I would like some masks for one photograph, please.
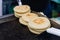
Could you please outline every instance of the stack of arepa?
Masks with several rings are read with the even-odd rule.
[[[34,18],[39,16],[34,13],[27,13],[23,15],[21,16],[23,17],[19,18],[19,22],[25,25],[28,25],[29,21],[30,21]]]
[[[45,31],[46,31],[46,29],[50,28],[50,21],[45,17],[37,17],[35,18],[30,21],[29,22],[28,27],[31,32],[37,34],[39,34]]]
[[[14,7],[14,15],[18,18],[20,18],[23,14],[31,12],[30,7],[31,6],[25,5],[20,5],[22,6],[18,6]]]
[[[27,5],[23,5],[21,6],[17,6],[14,8],[14,12],[15,16],[19,18],[19,22],[22,24],[27,26],[30,32],[34,33],[35,34],[40,34],[45,31],[46,31],[46,29],[50,28],[51,25],[49,19],[45,17],[41,17],[36,14],[37,13],[32,13],[30,8],[31,7]],[[43,13],[42,12],[42,14],[43,14]]]

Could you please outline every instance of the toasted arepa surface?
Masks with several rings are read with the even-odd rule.
[[[27,13],[22,16],[22,17],[25,21],[29,21],[34,18],[37,17],[38,17],[38,15],[34,13]]]
[[[22,6],[18,6],[14,7],[14,11],[21,13],[24,13],[29,11],[30,10],[30,6],[26,5],[20,5]]]
[[[35,18],[30,21],[29,20],[29,24],[30,28],[37,29],[45,29],[50,25],[51,25],[49,20],[47,19],[49,18],[43,17],[37,17]]]

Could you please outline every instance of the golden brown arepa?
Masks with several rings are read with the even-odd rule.
[[[31,6],[25,5],[20,5],[22,6],[18,6],[14,7],[14,12],[15,16],[19,18],[21,16],[26,13],[27,13],[31,12],[30,7]]]
[[[46,29],[47,28],[51,25],[49,19],[45,17],[37,17],[35,18],[30,21],[29,22],[29,27],[35,29]]]

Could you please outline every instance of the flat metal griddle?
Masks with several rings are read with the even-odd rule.
[[[19,23],[18,19],[15,19],[15,20],[7,22],[0,24],[0,40],[60,40],[60,37],[50,34],[46,32],[42,33],[43,34],[38,35],[31,33],[27,27],[28,26],[23,25]]]
[[[19,19],[14,17],[14,20],[8,21],[0,24],[0,40],[60,40],[60,37],[50,34],[45,31],[45,32],[39,35],[34,34],[29,31],[28,27],[20,23],[19,24]],[[39,16],[43,16],[44,15],[39,15]],[[46,16],[44,16],[44,17],[45,17]],[[52,22],[52,21],[51,20],[51,22]],[[53,25],[54,25],[54,24],[53,23]]]

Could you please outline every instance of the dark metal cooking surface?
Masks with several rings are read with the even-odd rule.
[[[60,37],[50,34],[49,34],[46,32],[45,32],[40,35],[36,35],[30,32],[27,27],[19,23],[18,19],[4,23],[0,24],[0,40],[60,40]]]

